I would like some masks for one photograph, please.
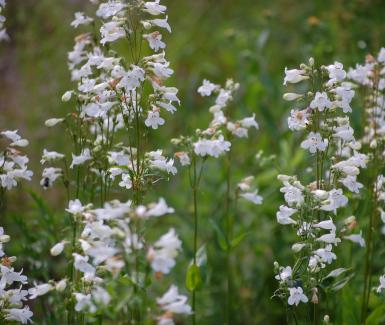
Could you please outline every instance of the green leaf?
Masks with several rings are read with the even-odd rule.
[[[365,324],[368,325],[372,325],[383,324],[385,320],[385,304],[383,304],[374,309],[367,319]]]
[[[213,219],[209,219],[211,225],[212,225],[217,236],[217,238],[218,244],[223,251],[227,251],[228,249],[228,244],[225,236],[223,232]]]
[[[200,269],[199,268],[196,264],[191,264],[188,269],[187,271],[186,278],[186,288],[190,291],[191,291],[195,290],[200,283],[201,281]]]
[[[234,248],[239,245],[246,236],[250,234],[250,232],[245,232],[238,234],[236,237],[231,240],[231,245],[230,243],[231,248]]]

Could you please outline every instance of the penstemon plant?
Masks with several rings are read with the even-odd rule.
[[[16,256],[7,256],[3,249],[3,245],[10,241],[10,236],[6,234],[3,227],[0,227],[0,310],[0,319],[1,323],[5,323],[9,321],[16,321],[25,324],[31,321],[33,314],[29,307],[24,302],[36,298],[33,288],[27,289],[24,287],[29,284],[27,276],[23,275],[23,270],[17,272],[12,265],[16,260]],[[0,155],[0,212],[1,222],[4,223],[6,212],[6,192],[16,187],[21,180],[26,180],[30,181],[33,175],[32,171],[28,170],[28,165],[29,160],[27,156],[22,154],[20,150],[29,144],[28,140],[24,139],[19,135],[17,130],[12,131],[8,130],[0,132],[2,143]]]
[[[247,138],[249,128],[260,128],[255,120],[255,115],[238,120],[232,120],[230,105],[240,85],[229,79],[223,88],[205,79],[197,92],[202,96],[216,95],[215,104],[210,107],[209,111],[213,116],[208,128],[204,130],[197,129],[194,136],[183,136],[171,141],[183,150],[175,154],[182,166],[188,166],[190,183],[193,199],[193,214],[194,222],[193,245],[193,259],[189,266],[186,277],[186,284],[192,294],[193,324],[197,322],[196,296],[197,288],[201,281],[200,261],[199,237],[199,196],[200,186],[205,164],[208,158],[217,158],[226,155],[226,188],[223,217],[222,221],[224,232],[215,224],[218,233],[224,237],[221,247],[226,253],[226,302],[224,307],[226,311],[226,324],[231,324],[232,302],[234,291],[232,287],[231,268],[231,251],[234,245],[233,231],[234,215],[234,202],[239,197],[243,198],[256,204],[262,204],[262,197],[257,194],[258,190],[250,192],[251,177],[233,190],[232,185],[232,173],[231,146],[235,138]]]
[[[6,20],[5,16],[1,15],[4,10],[6,5],[6,1],[4,0],[0,0],[0,42],[9,40],[9,36],[8,35],[5,27],[4,26]]]
[[[56,256],[65,250],[70,261],[67,277],[61,281],[66,284],[64,291],[67,297],[67,321],[71,324],[88,319],[99,319],[100,323],[105,318],[119,320],[128,319],[131,324],[140,324],[153,317],[148,289],[152,281],[151,268],[157,277],[169,273],[181,244],[173,229],[163,236],[151,247],[147,246],[145,220],[172,212],[163,199],[157,203],[144,205],[145,197],[159,180],[177,173],[173,159],[167,159],[161,150],[147,151],[150,144],[150,129],[155,130],[166,122],[160,115],[163,110],[173,113],[179,101],[176,88],[164,86],[164,82],[173,74],[163,51],[166,46],[158,29],[171,30],[166,18],[156,18],[165,15],[166,7],[157,2],[135,1],[111,1],[99,3],[94,19],[79,12],[75,14],[75,20],[70,24],[76,28],[83,25],[91,26],[91,31],[78,36],[73,50],[68,56],[72,79],[77,82],[77,90],[66,91],[61,100],[75,102],[76,110],[62,118],[55,118],[45,121],[48,127],[64,125],[73,142],[72,162],[62,153],[44,150],[42,163],[62,164],[44,168],[41,184],[47,189],[58,179],[63,181],[69,201],[68,212],[72,236],[57,243],[50,252]],[[157,318],[160,324],[172,324],[172,314],[190,314],[187,298],[180,294],[175,286],[171,286],[169,291],[157,301],[164,313]],[[129,199],[126,203],[111,200],[112,193]],[[120,46],[127,46],[128,57],[119,52]],[[106,307],[113,301],[117,309],[111,310]]]
[[[341,284],[333,286],[331,279],[345,276],[345,283],[351,277],[343,267],[330,271],[328,265],[338,258],[333,250],[341,241],[341,237],[365,246],[361,233],[347,235],[347,230],[355,227],[338,227],[341,220],[339,209],[348,205],[348,195],[354,201],[363,185],[356,180],[361,168],[366,168],[367,156],[359,152],[361,145],[355,140],[347,113],[352,111],[350,105],[354,92],[346,81],[346,74],[341,63],[337,62],[328,66],[315,67],[314,59],[310,59],[308,64],[302,64],[299,69],[285,70],[284,85],[288,84],[307,83],[308,93],[285,93],[284,99],[296,102],[298,108],[292,110],[288,119],[288,126],[293,131],[302,131],[306,136],[300,146],[311,154],[312,172],[305,180],[309,179],[310,183],[304,186],[296,176],[279,175],[278,179],[285,185],[280,190],[284,195],[286,205],[281,205],[277,214],[277,222],[282,225],[292,226],[299,240],[291,247],[295,254],[295,266],[281,266],[275,261],[276,278],[279,283],[279,288],[274,295],[285,302],[288,320],[291,314],[295,322],[298,322],[298,304],[311,302],[314,306],[309,314],[312,322],[317,323],[319,318],[316,306],[326,300],[328,294],[341,288]],[[350,217],[344,223],[355,224],[355,217]]]
[[[370,190],[368,198],[367,198],[370,203],[368,212],[369,218],[366,230],[366,239],[367,245],[365,257],[364,274],[364,284],[362,297],[361,320],[362,324],[366,321],[372,288],[372,277],[374,253],[376,249],[379,235],[375,230],[379,225],[380,216],[385,223],[385,214],[383,210],[385,185],[384,180],[382,163],[385,149],[384,137],[385,115],[385,99],[384,95],[385,83],[385,48],[382,48],[376,58],[369,55],[364,65],[357,64],[356,67],[349,70],[348,76],[358,88],[364,94],[362,116],[366,121],[363,138],[361,140],[363,148],[369,159],[369,169],[370,173],[367,178],[369,182],[367,186]],[[381,282],[376,292],[381,292],[382,288],[383,278],[380,278]]]

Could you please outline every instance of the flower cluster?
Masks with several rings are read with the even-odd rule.
[[[115,314],[123,314],[135,323],[149,316],[145,303],[152,307],[152,300],[147,297],[153,271],[157,279],[170,272],[181,249],[181,243],[173,228],[151,245],[147,242],[145,232],[147,225],[160,216],[174,212],[163,199],[153,204],[143,205],[145,195],[160,178],[178,173],[173,160],[166,157],[162,150],[149,150],[151,132],[165,124],[164,112],[174,113],[179,102],[177,88],[165,86],[165,82],[173,73],[164,51],[166,45],[162,39],[161,29],[172,32],[165,15],[167,8],[158,0],[152,1],[97,1],[96,16],[90,17],[78,11],[71,25],[75,28],[88,28],[90,32],[80,34],[75,40],[75,45],[67,58],[72,80],[77,83],[76,89],[67,91],[62,97],[63,102],[75,103],[75,110],[62,118],[53,118],[46,121],[47,127],[64,126],[73,141],[74,149],[69,160],[66,154],[45,149],[40,163],[52,165],[43,170],[41,185],[48,189],[56,180],[62,180],[67,192],[69,203],[67,210],[72,231],[72,238],[65,238],[51,248],[51,254],[58,257],[63,251],[71,262],[67,276],[62,281],[67,284],[64,292],[68,298],[67,311],[68,321],[72,323],[84,317],[102,317],[110,313],[112,308],[119,308],[119,313],[114,309]],[[166,295],[158,300],[158,307],[166,313],[157,319],[160,324],[172,324],[172,314],[189,314],[191,309],[187,304],[187,298],[180,295],[173,286]],[[124,203],[110,198],[115,191],[131,199]],[[119,54],[120,43],[128,45],[129,57]],[[80,202],[91,202],[85,206]]]
[[[309,152],[314,163],[312,181],[304,186],[296,176],[279,175],[278,179],[284,184],[281,188],[286,204],[280,206],[276,216],[279,224],[292,226],[300,240],[291,247],[297,256],[294,267],[289,266],[283,267],[276,263],[276,277],[280,286],[275,295],[287,299],[288,305],[297,305],[301,302],[306,303],[310,300],[315,304],[319,302],[318,291],[327,277],[338,276],[344,272],[335,272],[325,276],[324,271],[337,257],[333,250],[341,241],[341,237],[364,245],[364,241],[361,234],[345,234],[353,230],[356,223],[354,217],[349,218],[346,223],[350,225],[338,229],[336,219],[339,209],[347,206],[349,193],[353,198],[363,186],[357,179],[361,168],[366,168],[367,156],[359,152],[361,144],[356,141],[347,114],[352,111],[350,104],[354,94],[352,87],[346,80],[347,75],[341,63],[337,62],[328,66],[316,67],[312,58],[307,65],[303,63],[299,69],[284,70],[286,74],[284,84],[308,83],[308,93],[285,93],[284,99],[296,102],[298,108],[292,110],[288,119],[288,126],[293,131],[302,131],[306,136],[299,146]]]
[[[385,194],[384,190],[383,161],[385,153],[385,48],[381,48],[376,58],[370,55],[366,56],[366,61],[363,65],[359,64],[349,70],[348,76],[358,89],[364,89],[365,98],[363,98],[363,110],[362,114],[366,122],[363,136],[361,140],[363,147],[369,158],[369,165],[371,172],[369,176],[370,196],[368,199],[371,203],[370,208],[366,236],[368,240],[366,252],[367,257],[365,261],[363,301],[363,314],[362,319],[364,320],[369,303],[371,287],[371,265],[376,247],[375,235],[374,231],[378,224],[379,216],[385,222],[384,212],[383,211]],[[381,285],[376,292],[382,292],[383,276],[380,280]]]
[[[9,37],[4,26],[6,19],[2,14],[3,10],[4,10],[6,5],[6,1],[4,0],[0,0],[0,42],[2,41],[6,41],[10,38]]]
[[[13,269],[12,265],[16,260],[16,256],[6,256],[3,249],[3,244],[9,242],[10,237],[4,233],[3,227],[0,227],[0,256],[1,260],[0,269],[0,320],[16,321],[25,324],[32,321],[31,318],[34,315],[28,306],[24,306],[24,302],[36,298],[31,291],[28,290],[22,287],[27,284],[27,276],[22,274],[22,270],[18,272]]]
[[[4,149],[1,150],[0,155],[0,186],[1,188],[9,190],[17,186],[18,182],[22,179],[30,181],[32,176],[33,176],[33,172],[28,169],[27,165],[29,161],[28,157],[20,152],[20,148],[26,147],[29,143],[28,144],[28,140],[24,139],[19,135],[17,130],[11,131],[7,130],[0,133],[0,137],[2,137],[6,143]]]
[[[212,115],[212,119],[207,129],[203,130],[197,129],[195,137],[175,139],[172,141],[176,144],[184,146],[191,149],[177,153],[176,156],[180,161],[182,166],[189,165],[191,154],[204,158],[211,157],[217,158],[225,153],[230,151],[231,145],[231,141],[233,137],[242,138],[248,137],[248,130],[251,128],[259,129],[258,123],[255,120],[255,115],[238,120],[232,120],[230,116],[231,112],[228,107],[232,101],[235,93],[240,85],[229,78],[223,88],[216,84],[214,84],[207,80],[204,80],[202,85],[198,89],[198,93],[202,96],[210,96],[216,93],[215,103],[208,109]]]
[[[148,244],[142,234],[137,232],[139,223],[143,223],[174,212],[166,203],[164,198],[155,203],[134,207],[131,201],[124,203],[117,201],[108,202],[101,208],[92,208],[91,204],[83,206],[79,200],[70,201],[67,211],[83,225],[78,240],[78,251],[72,253],[74,260],[74,267],[81,275],[80,283],[74,287],[72,293],[76,300],[75,311],[92,314],[99,313],[112,305],[117,305],[122,298],[121,294],[126,296],[132,285],[142,287],[147,285],[150,268],[158,280],[164,275],[168,274],[175,265],[175,259],[181,249],[181,242],[173,229],[171,229],[152,245]],[[161,309],[167,313],[159,318],[159,323],[163,324],[161,319],[168,318],[168,324],[172,324],[172,314],[189,314],[191,309],[186,302],[187,298],[178,294],[176,287],[172,286],[167,294],[157,301]],[[57,256],[61,254],[68,243],[64,240],[52,246],[51,254]],[[148,263],[143,273],[138,267],[138,263]],[[125,279],[124,283],[129,284],[124,289],[117,287],[123,285],[122,281],[118,284],[118,279]],[[145,256],[145,260],[140,258]],[[68,282],[68,278],[63,280]]]
[[[165,123],[162,112],[174,113],[180,101],[177,96],[178,90],[174,87],[168,87],[163,84],[173,74],[164,52],[166,45],[162,40],[162,34],[158,29],[171,30],[166,18],[157,18],[165,15],[166,7],[157,2],[136,1],[129,3],[122,1],[101,2],[96,11],[96,17],[91,18],[80,12],[75,14],[75,20],[70,24],[77,29],[83,26],[101,24],[100,31],[80,34],[76,39],[74,49],[67,55],[73,81],[77,83],[77,89],[66,92],[62,98],[64,102],[76,99],[76,111],[63,118],[50,119],[45,124],[50,127],[64,123],[71,134],[74,141],[75,151],[72,155],[72,161],[63,168],[49,167],[43,170],[42,186],[49,187],[57,179],[63,176],[65,183],[69,182],[71,170],[85,166],[89,172],[88,179],[94,179],[96,184],[101,184],[107,192],[116,179],[116,185],[128,189],[134,184],[142,187],[147,183],[143,178],[148,175],[153,175],[158,170],[173,174],[177,173],[172,160],[165,158],[160,150],[145,154],[146,139],[150,129],[156,129]],[[128,42],[131,56],[126,59],[110,48],[118,42]],[[45,161],[63,160],[63,155],[52,152]],[[147,41],[151,54],[143,57],[145,51],[142,47],[142,41]],[[124,137],[125,143],[119,142]]]

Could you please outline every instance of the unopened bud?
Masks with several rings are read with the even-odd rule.
[[[71,99],[72,95],[72,91],[67,91],[63,94],[62,99],[63,102],[67,102]]]
[[[304,96],[303,95],[295,93],[286,93],[283,95],[283,99],[287,101],[292,101],[300,98]]]

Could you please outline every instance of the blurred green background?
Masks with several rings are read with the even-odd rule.
[[[253,174],[265,200],[264,205],[256,207],[243,201],[236,215],[236,233],[248,232],[247,236],[234,253],[233,274],[236,285],[234,324],[281,324],[285,322],[285,310],[278,300],[270,299],[276,287],[276,282],[273,277],[273,261],[278,260],[283,264],[291,262],[290,244],[292,240],[290,229],[275,225],[275,213],[282,200],[276,178],[277,173],[299,174],[304,172],[304,152],[297,150],[299,140],[286,131],[286,119],[290,106],[282,100],[284,67],[297,67],[312,55],[319,64],[328,64],[338,59],[347,67],[363,61],[366,54],[375,53],[385,44],[385,2],[380,0],[335,0],[305,1],[283,0],[167,0],[169,21],[174,33],[166,36],[168,58],[175,73],[169,84],[178,86],[182,109],[168,119],[168,125],[155,134],[154,144],[173,152],[168,139],[206,126],[209,120],[207,109],[211,104],[210,100],[200,98],[196,91],[203,78],[222,84],[231,77],[241,84],[241,90],[232,107],[235,116],[256,114],[260,127],[259,132],[251,132],[248,141],[237,141],[234,145],[234,183],[244,177]],[[27,150],[35,175],[33,184],[18,190],[9,199],[10,217],[6,220],[15,243],[11,248],[13,254],[25,254],[20,259],[33,278],[41,280],[60,275],[60,263],[53,264],[48,255],[50,245],[63,236],[63,210],[66,205],[63,193],[59,190],[44,192],[38,186],[41,169],[39,162],[43,148],[60,151],[68,148],[65,136],[43,127],[46,119],[63,115],[72,109],[70,104],[60,102],[61,95],[72,86],[66,62],[67,52],[73,48],[73,39],[77,33],[69,25],[75,12],[93,10],[86,0],[10,0],[5,11],[11,41],[0,45],[0,129],[18,129],[32,143]],[[224,255],[220,250],[210,219],[220,224],[225,186],[223,160],[208,165],[200,196],[202,224],[201,243],[207,243],[209,266],[204,278],[210,289],[203,288],[197,293],[202,317],[199,324],[221,324],[224,315],[221,290],[224,286],[223,271]],[[175,227],[183,239],[185,250],[173,275],[179,279],[179,286],[183,287],[185,270],[191,257],[191,195],[188,188],[185,172],[181,171],[170,183],[163,182],[156,190],[157,196],[164,196],[177,211],[176,216],[164,220],[161,225]],[[354,324],[355,314],[339,313],[340,324]],[[44,199],[34,199],[24,190],[30,188]],[[360,126],[359,112],[354,115],[355,126]],[[265,159],[256,159],[255,155],[261,150]],[[343,292],[343,299],[348,299],[350,292]],[[41,271],[47,265],[46,275]],[[42,229],[50,229],[47,235]]]

